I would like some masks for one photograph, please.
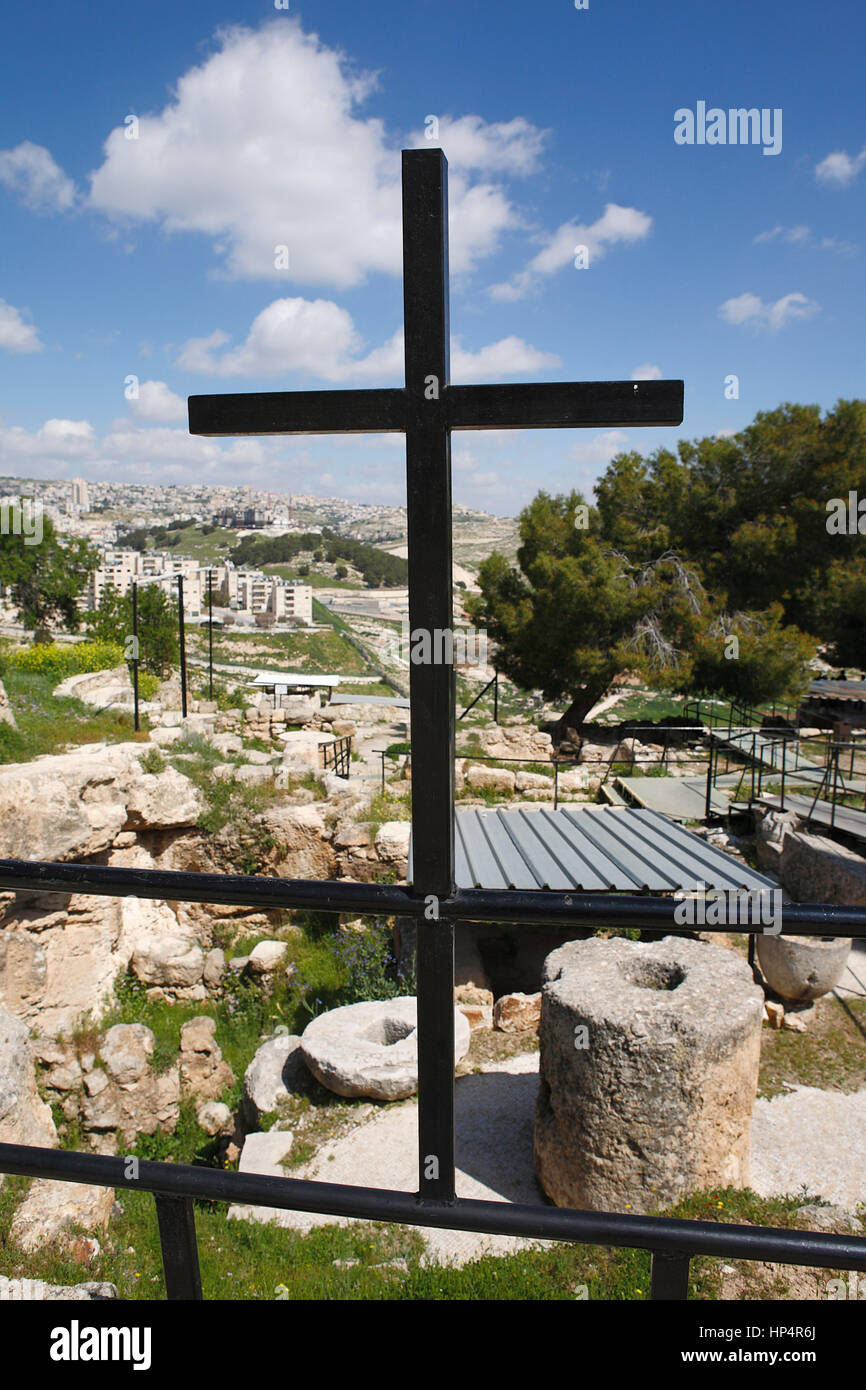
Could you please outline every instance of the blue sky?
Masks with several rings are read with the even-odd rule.
[[[450,166],[453,381],[685,378],[685,421],[680,429],[455,434],[454,500],[511,515],[540,488],[587,492],[615,452],[736,430],[786,400],[822,405],[864,394],[866,115],[862,81],[866,11],[852,0],[718,0],[591,0],[585,10],[566,0],[527,4],[431,0],[270,4],[152,0],[145,7],[76,0],[64,5],[5,8],[0,23],[0,473],[160,482],[214,481],[391,503],[404,500],[403,445],[399,436],[228,440],[190,439],[185,426],[185,396],[203,392],[401,385],[400,149],[441,144]],[[675,112],[756,107],[775,123],[776,154],[761,144],[677,144]],[[587,246],[589,265],[575,268],[574,246]],[[439,140],[424,136],[436,116]]]

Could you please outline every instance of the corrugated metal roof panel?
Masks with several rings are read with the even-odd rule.
[[[596,805],[572,806],[554,811],[548,808],[473,808],[458,812],[455,818],[455,875],[458,888],[508,889],[601,892],[653,892],[694,891],[700,883],[708,889],[745,889],[751,891],[776,887],[773,882],[653,810]],[[409,881],[413,872],[410,846]]]

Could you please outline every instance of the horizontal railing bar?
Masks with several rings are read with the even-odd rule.
[[[0,889],[27,892],[141,897],[160,900],[242,905],[264,909],[293,909],[425,917],[429,902],[406,885],[377,884],[121,868],[94,865],[0,860]],[[680,927],[673,914],[680,904],[672,897],[537,890],[460,889],[438,900],[439,917],[482,923],[494,921],[519,926],[587,926],[616,924],[663,932]],[[866,907],[824,904],[785,904],[781,907],[782,933],[866,937]],[[737,924],[744,928],[761,925],[757,909],[746,921],[702,925],[702,931],[724,931]]]
[[[741,1258],[826,1268],[866,1269],[866,1238],[684,1219],[542,1207],[458,1198],[454,1202],[420,1201],[413,1193],[216,1170],[171,1163],[138,1160],[136,1177],[128,1176],[128,1158],[14,1145],[0,1144],[0,1172],[20,1176],[63,1180],[183,1197],[430,1227],[651,1250],[669,1254]]]

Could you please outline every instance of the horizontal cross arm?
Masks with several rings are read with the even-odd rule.
[[[448,386],[445,392],[448,423],[452,429],[602,427],[621,425],[678,425],[683,421],[683,380],[655,381],[617,381],[465,386]]]
[[[336,390],[203,395],[188,397],[190,434],[209,436],[402,432],[406,424],[406,392],[402,389]]]

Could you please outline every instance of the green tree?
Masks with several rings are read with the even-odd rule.
[[[548,700],[570,699],[563,724],[578,724],[607,690],[617,673],[638,668],[651,682],[671,684],[688,681],[695,630],[701,622],[705,598],[698,576],[671,551],[648,561],[633,561],[599,537],[598,519],[577,491],[565,496],[538,495],[519,517],[518,569],[496,552],[481,565],[478,580],[482,595],[466,600],[471,621],[485,629],[496,646],[495,667],[525,689],[540,689]]]
[[[34,630],[36,641],[49,641],[51,626],[59,624],[69,631],[76,632],[81,624],[80,596],[90,577],[100,563],[100,553],[85,539],[60,539],[51,520],[25,499],[22,507],[9,507],[8,529],[0,535],[0,585],[8,588],[13,602],[17,605],[19,621],[27,628]]]
[[[680,441],[676,455],[662,448],[645,459],[635,452],[614,458],[595,490],[604,538],[630,555],[652,556],[670,547],[696,565],[717,603],[734,611],[762,610],[781,602],[786,620],[830,643],[857,623],[856,611],[844,605],[857,603],[857,585],[844,582],[844,574],[866,556],[866,543],[858,529],[837,533],[828,523],[828,504],[853,492],[866,500],[866,401],[841,401],[822,417],[820,407],[786,404],[773,411],[758,413],[753,423],[733,437]]]
[[[693,694],[715,694],[750,705],[759,705],[772,700],[798,702],[810,679],[809,663],[815,654],[815,641],[793,625],[784,626],[782,605],[776,603],[765,611],[714,615],[696,636],[693,664],[687,685],[674,687]]]
[[[492,555],[479,570],[480,596],[466,600],[472,622],[486,629],[496,648],[494,666],[525,689],[540,689],[548,700],[570,699],[562,724],[579,724],[620,673],[636,671],[649,685],[682,692],[723,693],[756,702],[798,695],[808,679],[807,662],[814,653],[814,642],[792,626],[785,627],[780,604],[763,612],[743,611],[732,616],[707,592],[696,564],[669,547],[670,535],[654,515],[617,517],[614,543],[603,533],[612,523],[574,492],[564,497],[540,493],[518,519],[521,539],[516,569],[499,554]],[[632,458],[623,465],[622,475],[641,484],[640,468]]]
[[[159,676],[167,676],[179,660],[179,615],[177,598],[159,583],[139,584],[137,599],[140,668]],[[112,585],[105,585],[98,609],[88,616],[87,627],[94,637],[119,643],[127,654],[127,659],[132,660],[132,592],[123,595]]]

